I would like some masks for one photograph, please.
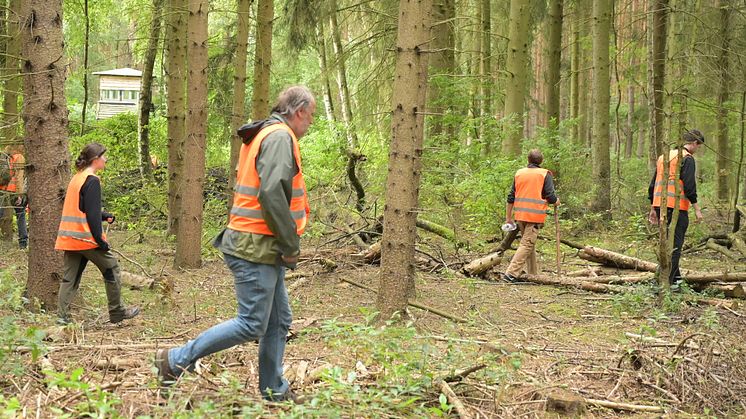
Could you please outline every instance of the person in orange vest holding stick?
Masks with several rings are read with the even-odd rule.
[[[121,290],[120,269],[117,258],[112,253],[102,228],[102,221],[113,223],[115,218],[112,214],[102,211],[100,179],[95,173],[104,169],[107,160],[104,154],[107,148],[97,143],[90,143],[84,147],[75,163],[77,169],[68,186],[64,202],[55,248],[64,252],[64,275],[59,287],[58,302],[58,324],[69,324],[72,320],[69,309],[71,303],[78,290],[83,271],[89,261],[96,265],[103,275],[108,305],[109,319],[112,324],[137,316],[141,310],[137,307],[125,308],[121,301]]]
[[[667,222],[670,227],[675,204],[675,200],[678,188],[679,198],[679,216],[675,227],[671,263],[671,271],[669,279],[669,284],[673,285],[682,278],[679,266],[681,253],[689,223],[688,210],[694,206],[697,223],[704,218],[697,200],[696,164],[693,156],[704,143],[705,139],[702,133],[695,129],[683,134],[682,139],[685,143],[681,150],[682,158],[679,162],[679,149],[671,150],[667,159],[669,166],[667,183],[662,180],[664,159],[662,155],[658,157],[656,169],[649,186],[648,195],[651,207],[648,217],[649,222],[655,225],[659,224],[664,182],[667,186],[666,191]],[[678,185],[676,185],[675,176],[679,172]]]
[[[525,267],[526,272],[533,275],[538,273],[538,265],[536,257],[535,247],[539,231],[545,221],[549,203],[557,207],[560,203],[555,191],[552,174],[549,170],[539,167],[543,161],[543,156],[540,150],[534,149],[528,152],[528,166],[516,172],[511,190],[507,198],[506,225],[514,225],[516,220],[522,235],[519,247],[512,259],[504,275],[505,280],[512,283],[519,282],[518,278],[521,274]]]
[[[23,154],[21,145],[12,145],[7,147],[7,151],[0,156],[0,196],[5,199],[0,199],[0,218],[11,215],[5,212],[6,206],[13,210],[15,214],[18,233],[18,244],[20,249],[26,249],[28,244],[28,237],[26,221],[26,212],[27,200],[25,188],[25,159]]]
[[[245,125],[237,131],[243,140],[239,158],[233,202],[228,225],[215,239],[214,246],[224,253],[225,262],[234,275],[238,312],[236,317],[206,330],[183,346],[156,351],[155,362],[162,385],[171,385],[186,371],[193,371],[197,359],[251,340],[259,340],[258,368],[259,372],[259,389],[265,399],[276,401],[290,400],[299,401],[290,389],[288,381],[283,376],[283,361],[286,338],[292,319],[288,297],[284,282],[286,268],[295,268],[300,252],[300,238],[306,227],[310,210],[302,169],[299,141],[306,133],[313,120],[316,102],[310,90],[303,86],[292,86],[280,94],[269,118]]]

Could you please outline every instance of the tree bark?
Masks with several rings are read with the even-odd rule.
[[[25,126],[25,147],[33,152],[28,154],[27,169],[29,205],[31,209],[27,288],[28,296],[33,299],[38,299],[47,310],[53,310],[56,306],[56,298],[62,270],[62,253],[55,251],[54,247],[61,215],[63,199],[70,174],[70,163],[67,142],[68,112],[64,92],[66,69],[63,50],[63,12],[61,0],[24,0],[22,14],[22,55],[24,59],[24,95],[23,118]]]
[[[561,64],[563,13],[563,0],[549,0],[547,46],[547,66],[545,83],[547,95],[546,102],[546,107],[548,127],[557,130],[560,118],[560,96]],[[551,144],[555,150],[558,146],[558,137],[553,135]]]
[[[182,193],[181,189],[184,163],[184,144],[186,112],[185,107],[187,65],[186,60],[186,49],[187,5],[186,0],[169,0],[168,28],[166,27],[168,55],[166,63],[168,115],[167,135],[168,139],[168,234],[175,235],[178,230],[182,201]]]
[[[138,137],[140,164],[140,173],[143,178],[150,178],[152,175],[152,166],[150,154],[150,130],[149,126],[152,101],[152,95],[153,73],[156,55],[158,51],[161,27],[163,4],[163,0],[153,0],[153,7],[150,31],[145,57],[139,101],[138,124]]]
[[[609,59],[609,42],[611,15],[611,0],[593,0],[593,103],[594,107],[593,130],[593,145],[592,152],[594,187],[594,197],[591,206],[593,211],[602,212],[605,219],[610,219],[611,201],[609,130],[610,82]]]
[[[729,131],[727,102],[729,98],[730,78],[729,52],[730,48],[731,26],[731,9],[730,0],[719,0],[718,5],[720,16],[719,32],[720,40],[720,45],[717,51],[717,61],[718,83],[716,100],[717,112],[716,116],[717,130],[717,155],[716,159],[717,179],[717,198],[722,201],[727,201],[729,197],[729,182],[730,178],[729,167],[729,150],[728,137]]]
[[[607,250],[591,246],[585,246],[580,254],[581,259],[585,255],[589,256],[595,261],[600,261],[606,265],[622,269],[632,269],[640,271],[656,272],[657,268],[657,264],[654,263]]]
[[[89,53],[90,22],[89,9],[89,4],[88,0],[84,0],[83,6],[85,27],[84,30],[84,46],[83,69],[83,103],[81,117],[80,135],[85,135],[86,117],[89,93],[88,90]]]
[[[447,133],[447,138],[453,138],[453,129],[446,130],[445,117],[451,111],[450,98],[443,94],[441,86],[446,84],[446,77],[453,75],[455,71],[455,32],[454,28],[456,24],[454,20],[456,15],[455,0],[433,0],[433,26],[431,30],[432,43],[431,47],[434,51],[429,59],[431,75],[428,86],[428,102],[430,111],[434,114],[431,118],[430,135],[437,136]]]
[[[252,0],[237,0],[237,16],[236,49],[234,59],[233,96],[231,119],[231,147],[228,173],[229,171],[229,182],[227,186],[227,192],[228,196],[232,196],[233,188],[235,185],[237,173],[237,166],[242,142],[237,133],[238,128],[246,121],[245,101],[246,95],[247,63],[247,56],[251,6]],[[228,205],[233,205],[230,199]]]
[[[493,53],[491,39],[491,0],[481,0],[479,7],[481,8],[481,48],[479,73],[481,105],[480,110],[480,136],[483,146],[483,154],[489,156],[492,152],[492,141],[491,136],[486,130],[486,119],[492,115],[492,75],[491,62]]]
[[[519,230],[515,229],[507,233],[501,242],[497,249],[496,249],[491,253],[481,258],[474,260],[463,267],[462,272],[469,276],[479,276],[486,272],[493,267],[499,264],[505,251],[508,250],[517,236]]]
[[[530,0],[511,0],[509,18],[509,34],[507,64],[508,79],[506,83],[506,92],[504,112],[505,126],[503,137],[502,152],[509,157],[518,157],[521,152],[521,140],[523,133],[524,101],[525,101],[529,46],[529,20],[531,12],[531,5]]]
[[[571,135],[572,141],[576,144],[580,143],[579,136],[579,128],[580,122],[579,106],[580,92],[579,93],[580,72],[580,14],[578,2],[576,2],[574,8],[574,15],[572,23],[571,63],[570,84],[570,117],[574,122],[572,126]]]
[[[188,105],[186,131],[186,140],[184,146],[184,155],[183,198],[176,243],[175,266],[179,268],[198,268],[201,264],[203,200],[203,187],[205,168],[206,137],[208,110],[207,105],[207,89],[208,53],[207,49],[208,33],[208,0],[189,0],[189,10],[187,44],[188,68]]]
[[[269,114],[270,108],[270,75],[272,56],[272,31],[274,15],[274,5],[273,0],[258,0],[257,5],[256,42],[255,50],[251,115],[253,120],[258,120],[266,118]]]
[[[321,75],[323,79],[323,95],[324,107],[327,121],[332,122],[336,121],[334,110],[334,103],[332,99],[332,94],[331,83],[329,77],[327,54],[327,46],[324,34],[324,26],[322,22],[319,22],[317,29],[317,45]]]
[[[651,0],[649,4],[649,13],[651,24],[648,29],[650,42],[649,49],[649,90],[648,94],[650,119],[650,147],[649,162],[652,172],[655,167],[657,157],[663,154],[664,134],[664,86],[667,32],[668,0]]]
[[[337,81],[342,116],[345,127],[347,142],[347,173],[351,188],[356,193],[356,208],[358,212],[363,212],[365,205],[365,192],[359,179],[357,173],[357,168],[358,162],[363,160],[358,150],[359,143],[353,118],[352,107],[352,103],[347,80],[346,58],[341,39],[341,35],[337,17],[337,4],[336,0],[330,0],[331,7],[329,20],[333,46],[336,57]]]
[[[18,136],[19,115],[18,102],[21,80],[18,56],[20,55],[21,43],[20,31],[21,27],[19,15],[21,11],[21,0],[10,0],[8,4],[7,15],[5,22],[5,29],[8,33],[0,33],[0,35],[7,35],[5,42],[4,70],[3,74],[5,81],[3,95],[3,106],[2,123],[3,127],[0,132],[4,138],[0,149],[4,149],[6,145],[16,144],[23,141]],[[13,209],[0,209],[0,236],[7,240],[13,240]]]
[[[424,117],[421,111],[425,107],[428,66],[428,53],[423,51],[429,42],[432,0],[400,0],[393,93],[392,138],[390,147],[386,194],[386,206],[384,212],[384,231],[382,241],[382,257],[380,282],[377,304],[382,319],[390,319],[396,312],[406,316],[407,301],[415,295],[414,278],[414,263],[417,212],[423,147]]]

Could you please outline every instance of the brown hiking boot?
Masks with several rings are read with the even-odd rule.
[[[124,320],[133,318],[140,314],[140,308],[136,306],[132,306],[134,307],[129,307],[125,309],[121,312],[116,314],[110,314],[110,322],[114,324],[120,323]]]
[[[169,354],[169,349],[159,349],[156,353],[154,361],[154,364],[157,369],[157,375],[159,383],[163,386],[169,386],[175,383],[178,378],[172,371],[170,366],[168,352]]]

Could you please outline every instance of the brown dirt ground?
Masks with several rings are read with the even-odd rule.
[[[562,388],[587,398],[666,406],[673,415],[684,415],[681,404],[670,401],[672,395],[644,383],[643,369],[625,377],[623,357],[633,349],[669,355],[673,348],[653,348],[625,339],[625,332],[638,333],[649,327],[657,330],[657,338],[674,343],[699,332],[706,335],[692,339],[703,347],[717,341],[723,350],[742,355],[746,319],[739,310],[690,306],[663,316],[660,311],[628,312],[619,297],[547,286],[510,284],[418,271],[417,284],[418,300],[471,320],[466,324],[458,324],[413,307],[409,312],[420,336],[429,336],[434,345],[444,348],[449,341],[472,353],[476,361],[485,351],[519,355],[522,364],[498,387],[481,385],[476,377],[453,387],[475,414],[487,417],[546,417],[545,399],[553,390]],[[180,344],[212,325],[232,317],[235,307],[231,275],[217,255],[210,252],[202,269],[177,273],[171,266],[172,256],[162,238],[146,235],[140,244],[136,232],[113,232],[113,244],[143,265],[155,276],[161,276],[174,287],[170,292],[126,290],[125,302],[142,306],[142,316],[120,325],[109,325],[103,312],[105,298],[99,272],[90,266],[85,273],[80,300],[74,314],[80,325],[64,329],[50,326],[53,316],[46,320],[53,349],[46,358],[56,371],[67,371],[84,366],[87,380],[108,386],[123,400],[119,410],[127,418],[148,413],[161,402],[151,362],[155,349]],[[374,308],[375,294],[340,281],[343,276],[376,288],[378,267],[355,262],[352,248],[320,250],[314,248],[298,268],[301,272],[316,273],[305,278],[288,280],[296,324],[312,327],[326,320],[364,322],[360,307]],[[176,391],[206,397],[219,396],[223,383],[221,374],[226,369],[244,382],[245,391],[257,397],[256,344],[246,344],[204,359],[201,377],[184,383]],[[317,328],[289,342],[285,362],[291,370],[305,360],[310,370],[325,363],[355,369],[355,354],[330,347]],[[64,406],[76,397],[68,392],[43,392],[32,374],[14,381],[11,387],[26,402],[29,416],[36,410],[44,416],[53,416],[47,408],[52,405]],[[0,262],[0,270],[13,266],[13,275],[19,280],[25,279],[24,253],[13,250],[4,242],[1,249],[11,258]],[[645,416],[653,415],[591,407],[583,414],[588,417]],[[565,270],[578,269],[585,265],[565,247]],[[552,264],[552,243],[542,243],[540,249],[545,268]],[[334,260],[339,266],[331,273],[316,261],[321,256]],[[317,384],[295,383],[297,390],[312,394]],[[138,267],[120,258],[124,270],[140,274]],[[125,364],[123,370],[105,368],[106,361]],[[744,399],[742,384],[730,395]],[[731,370],[743,382],[743,366]],[[722,414],[729,415],[738,410],[723,410]],[[684,263],[696,264],[697,258]],[[453,365],[460,369],[471,365]]]

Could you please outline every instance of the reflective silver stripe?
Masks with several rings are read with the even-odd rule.
[[[78,232],[64,230],[60,230],[59,232],[58,230],[58,236],[69,237],[77,238],[82,239],[89,239],[92,241],[93,237],[90,233]]]
[[[246,195],[257,196],[259,192],[259,188],[255,187],[246,186],[240,185],[236,185],[234,189],[235,189],[235,192]]]
[[[667,197],[672,198],[676,197],[674,193],[669,193],[668,192]],[[660,197],[663,195],[660,192],[656,192],[653,196]],[[688,201],[688,200],[684,195],[680,196],[680,199],[684,201]]]
[[[292,192],[292,198],[303,197],[305,194],[305,190],[303,189],[293,189]]]
[[[250,218],[263,219],[262,210],[239,208],[241,207],[234,207],[230,210],[232,215],[240,216]],[[298,211],[291,211],[291,215],[294,220],[299,220],[305,218],[306,214],[305,210]]]
[[[515,202],[524,202],[528,203],[539,204],[541,205],[546,204],[546,201],[537,199],[527,198],[515,198]]]
[[[263,219],[262,211],[261,210],[241,208],[239,207],[232,207],[231,212],[232,215],[240,216],[250,218]]]
[[[539,214],[547,214],[546,210],[541,210],[529,208],[518,207],[514,207],[514,212],[523,212]]]
[[[85,217],[67,216],[62,216],[60,220],[64,222],[83,223],[87,224],[87,220]]]

